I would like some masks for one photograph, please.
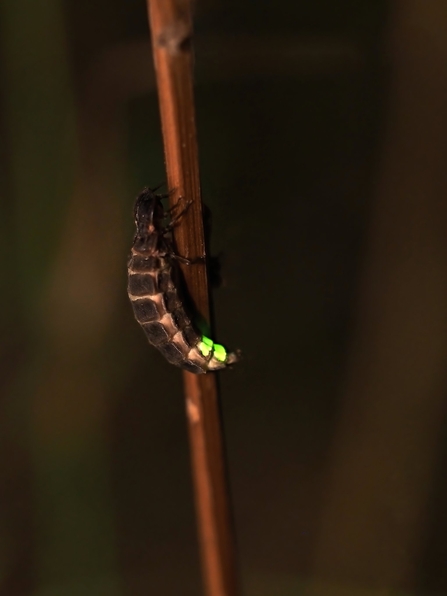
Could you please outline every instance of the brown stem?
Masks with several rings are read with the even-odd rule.
[[[192,20],[189,0],[147,0],[159,99],[170,202],[174,206],[181,198],[193,201],[175,232],[175,239],[178,253],[192,260],[205,256],[205,246],[199,176],[198,156],[192,76]],[[184,383],[200,541],[201,545],[203,576],[208,596],[235,596],[238,592],[236,579],[234,549],[225,466],[217,386],[215,374],[197,375],[184,372]],[[198,312],[209,321],[209,307],[206,265],[198,263],[192,266],[182,266],[188,291]]]

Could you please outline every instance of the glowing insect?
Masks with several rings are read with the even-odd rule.
[[[168,223],[161,201],[161,196],[155,194],[153,190],[145,188],[137,198],[135,206],[135,216],[136,232],[128,265],[128,294],[131,301],[135,317],[142,327],[150,343],[156,347],[170,363],[194,373],[199,374],[222,369],[238,360],[238,354],[231,352],[200,333],[187,313],[180,285],[180,278],[176,255],[173,250],[170,235],[173,226],[181,218],[182,211]]]

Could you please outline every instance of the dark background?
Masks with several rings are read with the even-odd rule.
[[[220,374],[223,415],[242,582],[245,596],[396,594],[441,594],[447,592],[446,442],[445,417],[447,338],[447,4],[442,0],[324,0],[298,1],[202,0],[195,5],[196,99],[203,197],[213,214],[212,251],[222,254],[224,284],[214,295],[218,341],[243,350],[243,362]],[[0,596],[196,595],[202,593],[180,372],[149,346],[134,319],[126,295],[126,262],[133,234],[132,206],[139,189],[165,180],[157,101],[154,83],[144,0],[1,0],[1,73],[0,165],[2,274],[0,411]]]

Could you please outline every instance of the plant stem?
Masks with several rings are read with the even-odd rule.
[[[205,256],[205,246],[199,176],[198,155],[192,75],[193,54],[191,41],[192,35],[191,9],[189,0],[147,0],[159,99],[170,202],[174,206],[181,198],[193,201],[175,231],[175,242],[179,254],[192,260]],[[208,596],[234,596],[238,593],[235,564],[234,544],[230,512],[216,376],[213,372],[199,376],[184,371],[184,383],[199,534],[201,546],[203,578]],[[199,314],[209,321],[209,300],[206,267],[203,262],[192,266],[182,266],[187,289]]]

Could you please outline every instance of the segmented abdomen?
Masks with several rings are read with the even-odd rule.
[[[209,370],[216,370],[224,367],[230,362],[227,355],[225,361],[217,358],[213,351],[213,345],[209,346],[195,329],[185,311],[173,279],[173,269],[170,260],[165,257],[144,256],[133,249],[128,266],[128,292],[136,319],[142,327],[150,343],[156,347],[170,363],[197,374],[205,373]]]

